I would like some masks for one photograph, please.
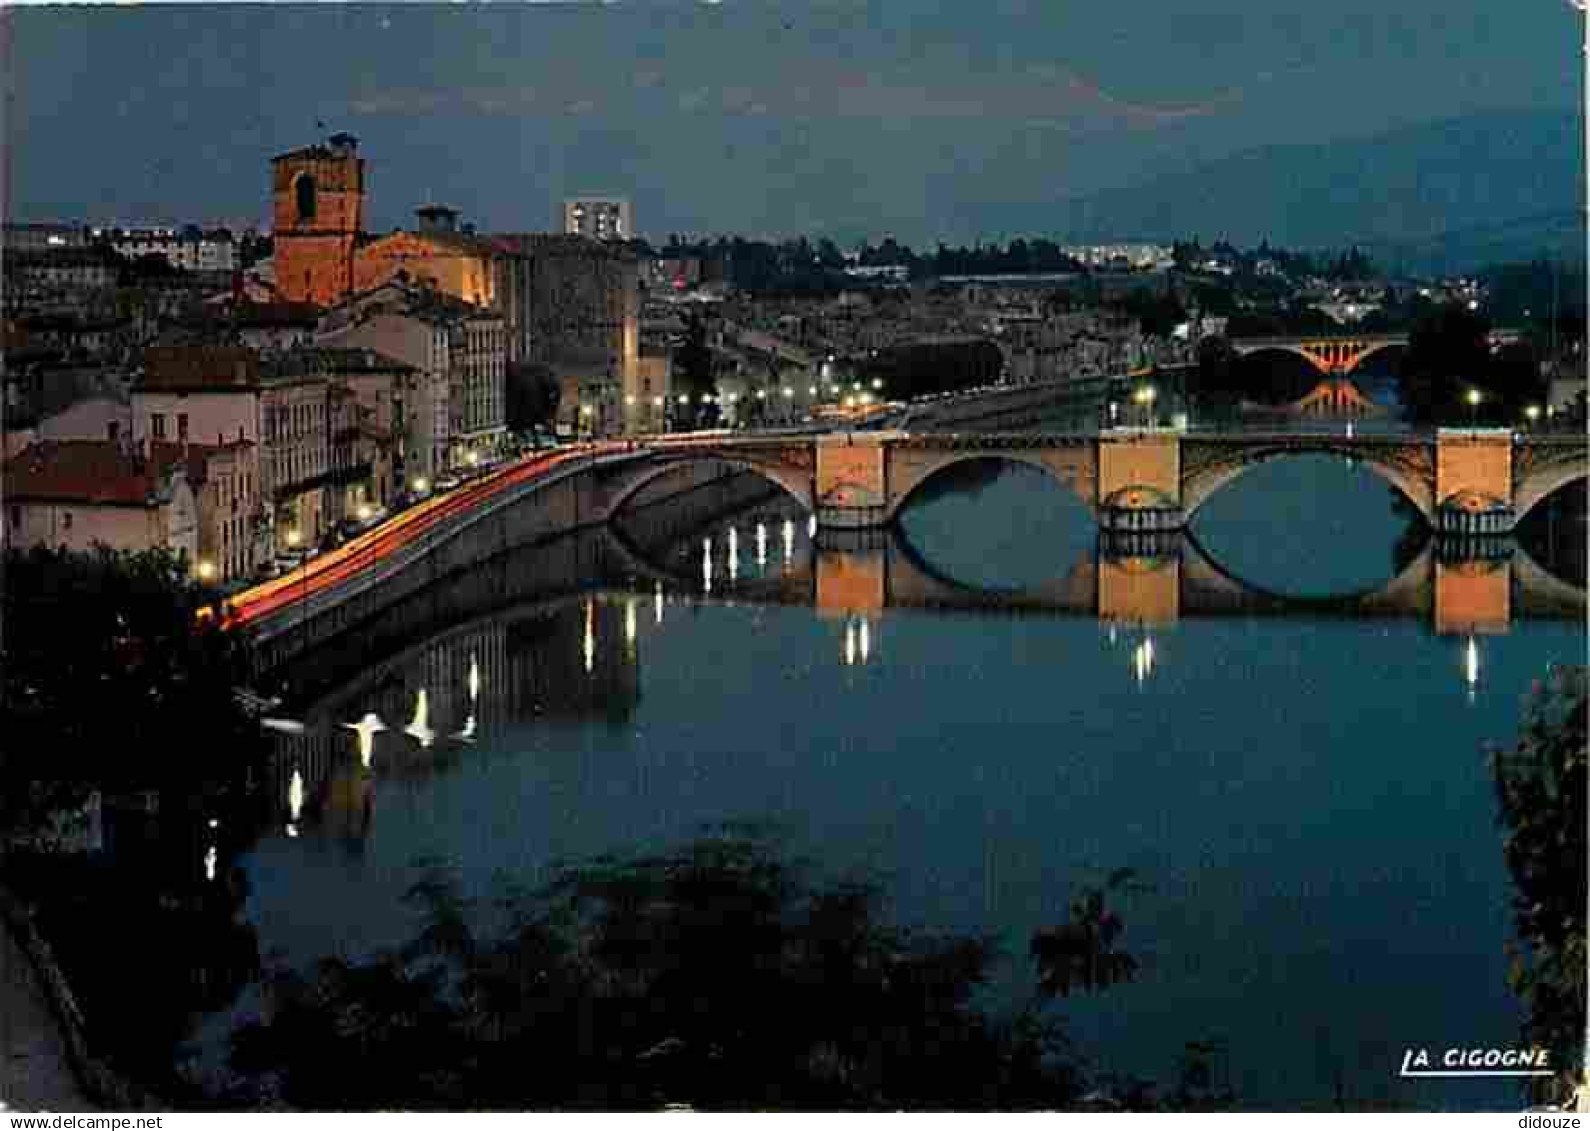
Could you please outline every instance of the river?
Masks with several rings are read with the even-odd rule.
[[[976,466],[922,494],[890,540],[826,550],[794,507],[775,498],[672,540],[629,535],[599,554],[606,576],[591,592],[564,591],[438,631],[297,703],[311,732],[282,740],[272,780],[276,811],[269,829],[237,857],[262,955],[301,968],[330,953],[360,956],[404,940],[416,925],[402,896],[428,859],[451,861],[471,894],[488,894],[496,876],[532,882],[566,858],[673,843],[724,821],[769,823],[828,868],[880,876],[899,922],[1000,936],[1011,959],[988,994],[995,1006],[1027,992],[1026,938],[1065,917],[1071,898],[1120,868],[1133,874],[1116,899],[1136,979],[1059,1005],[1075,1044],[1101,1074],[1169,1081],[1188,1041],[1211,1041],[1215,1070],[1245,1106],[1516,1107],[1512,1082],[1398,1079],[1404,1049],[1516,1045],[1522,1016],[1505,983],[1511,895],[1485,746],[1515,738],[1525,695],[1551,664],[1583,662],[1584,619],[1534,615],[1517,590],[1501,623],[1438,624],[1430,596],[1404,610],[1368,599],[1408,566],[1404,523],[1381,480],[1331,457],[1265,464],[1203,508],[1168,585],[1141,561],[1099,564],[1093,522],[1079,502],[1031,468]],[[249,989],[232,1012],[209,1019],[212,1038],[258,1005]],[[1553,566],[1583,592],[1583,552]]]

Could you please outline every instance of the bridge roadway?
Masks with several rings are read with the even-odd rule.
[[[648,444],[651,466],[635,470],[638,483],[691,459],[713,459],[756,472],[781,486],[826,528],[887,527],[918,487],[941,471],[971,459],[1002,459],[1039,467],[1077,495],[1108,531],[1158,531],[1182,529],[1211,497],[1250,470],[1273,459],[1322,453],[1352,460],[1393,486],[1434,529],[1453,534],[1504,535],[1546,496],[1590,471],[1585,436],[1484,429],[1444,429],[1434,433],[1388,432],[1353,434],[1344,428],[1311,430],[1206,432],[1127,429],[1052,434],[864,432],[799,437],[726,435],[682,438]]]

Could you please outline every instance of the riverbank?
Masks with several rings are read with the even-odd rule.
[[[126,1111],[151,1112],[170,1110],[153,1094],[92,1051],[81,1007],[49,943],[37,928],[33,910],[10,890],[0,886],[0,1105],[9,1110],[61,1112]]]
[[[45,993],[38,972],[7,922],[0,918],[0,1110],[81,1113],[103,1110],[91,1101],[72,1071],[64,1030]]]

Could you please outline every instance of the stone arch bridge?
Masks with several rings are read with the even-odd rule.
[[[1303,358],[1322,374],[1328,376],[1343,376],[1356,370],[1364,361],[1386,350],[1406,348],[1410,339],[1406,333],[1391,334],[1358,334],[1310,335],[1234,338],[1230,342],[1235,354],[1242,356],[1268,351],[1286,352]],[[1520,340],[1519,330],[1497,329],[1490,332],[1488,339],[1493,351]]]
[[[603,485],[599,507],[607,514],[617,513],[648,484],[693,461],[711,460],[754,472],[783,488],[826,528],[852,529],[889,526],[919,487],[944,470],[969,460],[996,459],[1038,467],[1074,493],[1109,531],[1169,531],[1183,528],[1209,499],[1250,470],[1272,460],[1312,454],[1336,455],[1352,460],[1388,482],[1434,530],[1454,534],[1504,535],[1545,497],[1590,471],[1590,446],[1584,436],[1477,429],[1445,429],[1435,433],[1349,435],[1336,431],[1195,433],[1123,429],[1087,434],[970,435],[875,432],[812,436],[722,437],[657,442],[642,449],[643,458],[628,462]]]

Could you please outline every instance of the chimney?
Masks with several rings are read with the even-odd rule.
[[[420,232],[453,232],[457,230],[458,211],[447,206],[439,204],[429,204],[416,209]]]

